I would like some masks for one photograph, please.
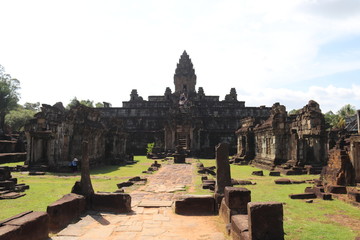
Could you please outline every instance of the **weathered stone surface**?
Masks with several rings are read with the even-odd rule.
[[[92,207],[91,207],[93,210],[100,211],[119,213],[126,213],[131,211],[131,198],[129,194],[121,193],[96,193],[91,196],[91,201]]]
[[[351,185],[355,185],[355,172],[348,153],[347,151],[341,148],[340,144],[336,145],[338,146],[329,151],[329,159],[328,164],[323,170],[321,177],[324,182],[329,185],[341,185],[346,186]]]
[[[327,185],[326,188],[326,192],[330,193],[339,194],[346,194],[347,192],[346,186],[331,185]]]
[[[245,188],[231,187],[225,187],[225,202],[227,206],[231,209],[235,209],[236,210],[241,214],[247,214],[247,205],[251,200],[251,191]]]
[[[360,202],[360,192],[358,191],[352,190],[354,191],[349,191],[348,194],[349,199],[356,202]]]
[[[49,219],[47,213],[43,212],[30,212],[30,213],[23,215],[18,218],[13,219],[5,223],[5,225],[10,226],[14,226],[19,227],[18,231],[15,232],[16,237],[14,237],[18,239],[35,240],[44,240],[48,239],[48,227]]]
[[[20,226],[2,225],[4,226],[0,226],[0,240],[22,240],[19,238],[20,236],[21,229]]]
[[[71,193],[66,195],[65,195],[60,199],[51,204],[47,208],[47,212],[49,216],[49,232],[57,232],[66,226],[73,221],[79,219],[81,214],[86,211],[86,204],[85,197],[81,195]]]
[[[175,213],[183,215],[211,215],[215,214],[215,198],[209,195],[195,195],[193,196],[185,196],[181,199],[175,201]]]
[[[230,173],[229,156],[229,151],[228,149],[229,147],[227,143],[220,143],[216,148],[216,178],[216,185],[215,192],[218,194],[223,194],[226,186],[231,186],[231,177]]]
[[[260,176],[264,176],[263,171],[254,171],[253,170],[252,175]]]
[[[288,164],[283,169],[290,169],[283,174],[303,174],[302,170],[291,169],[292,167],[308,165],[315,166],[324,165],[327,160],[327,137],[326,133],[325,120],[318,103],[311,100],[308,104],[301,109],[294,115],[288,115],[285,106],[275,103],[272,107],[269,118],[265,119],[262,116],[250,118],[246,118],[241,121],[241,128],[237,131],[238,143],[238,154],[240,158],[246,158],[247,155],[251,156],[252,164],[269,170],[276,166],[283,166],[283,164]]]
[[[302,193],[300,194],[291,194],[288,196],[292,199],[313,199],[318,198],[316,197],[318,196],[313,193]]]
[[[275,183],[278,184],[292,184],[292,181],[289,179],[285,178],[282,178],[274,180]]]
[[[249,224],[248,215],[233,215],[231,218],[231,235],[233,239],[237,239],[241,240],[250,239],[249,232]]]
[[[280,172],[278,171],[270,171],[269,176],[280,176]]]
[[[249,202],[248,205],[249,230],[250,239],[255,240],[267,239],[272,240],[284,240],[283,217],[283,204],[276,202]]]
[[[117,186],[120,190],[120,188],[132,186],[134,183],[130,181],[125,181],[127,182],[124,182],[117,184]]]

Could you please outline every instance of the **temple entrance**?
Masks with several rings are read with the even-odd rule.
[[[177,125],[176,132],[176,139],[177,145],[180,145],[183,149],[188,150],[190,150],[191,141],[190,134],[190,129],[191,129],[190,125]]]

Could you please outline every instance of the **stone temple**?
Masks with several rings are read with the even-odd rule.
[[[145,154],[148,143],[155,142],[155,148],[163,152],[170,152],[175,150],[179,145],[193,155],[201,157],[214,157],[214,150],[216,145],[221,142],[226,142],[230,145],[229,154],[236,154],[237,148],[237,138],[235,132],[241,125],[241,120],[245,118],[269,118],[272,109],[264,106],[256,107],[246,107],[244,101],[239,101],[235,88],[231,88],[224,100],[220,100],[218,96],[207,96],[202,87],[196,88],[197,77],[191,60],[188,54],[184,51],[175,70],[174,79],[174,91],[170,87],[166,88],[164,94],[156,96],[149,96],[147,101],[139,95],[136,89],[131,90],[130,100],[123,102],[123,107],[110,107],[108,103],[102,108],[89,108],[82,106],[73,107],[69,110],[65,110],[62,104],[58,103],[53,106],[43,104],[42,109],[26,127],[28,163],[44,163],[54,167],[64,165],[75,156],[81,156],[80,142],[86,138],[89,143],[89,157],[92,164],[103,163],[110,159],[116,159],[127,154]]]

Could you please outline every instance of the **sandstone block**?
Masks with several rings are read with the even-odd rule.
[[[86,201],[84,196],[76,194],[72,193],[65,195],[60,199],[51,204],[47,208],[47,212],[49,216],[49,228],[50,232],[57,232],[68,225],[73,221],[80,218],[80,216],[86,209]]]
[[[193,195],[195,196],[186,196],[183,198],[179,200],[175,201],[175,212],[176,214],[189,215],[211,215],[215,214],[215,200],[213,196],[209,195],[205,195],[201,196]]]
[[[249,230],[250,239],[255,240],[267,239],[272,240],[284,240],[283,219],[283,204],[276,202],[249,202],[248,205]]]
[[[129,194],[121,193],[94,193],[92,196],[92,206],[91,208],[96,211],[102,211],[118,213],[126,213],[131,211],[131,197]]]
[[[235,209],[240,212],[239,213],[243,214],[247,214],[247,205],[251,200],[251,191],[246,188],[230,187],[225,187],[225,202],[227,206],[231,209]]]

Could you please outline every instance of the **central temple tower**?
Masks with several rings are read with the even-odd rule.
[[[174,78],[175,89],[175,93],[195,93],[196,79],[195,71],[193,67],[193,65],[189,56],[186,51],[184,51],[180,58],[179,62],[175,71]]]

